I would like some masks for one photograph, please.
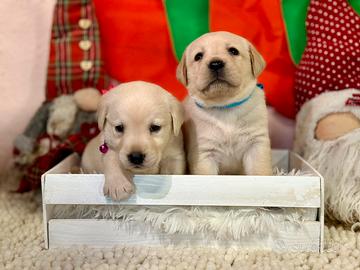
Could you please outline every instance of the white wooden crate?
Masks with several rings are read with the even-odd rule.
[[[299,169],[309,173],[313,176],[211,176],[183,175],[168,176],[160,175],[137,175],[134,179],[137,192],[126,201],[116,202],[102,195],[102,190],[104,179],[103,174],[70,174],[71,169],[79,164],[79,158],[75,153],[42,176],[43,213],[46,248],[57,247],[64,247],[72,245],[87,245],[97,247],[107,247],[124,244],[164,245],[223,246],[235,246],[247,248],[264,248],[279,251],[291,250],[296,251],[310,251],[321,252],[323,248],[324,204],[323,193],[324,189],[322,176],[297,154],[283,150],[273,150],[273,165],[286,170]],[[245,237],[238,241],[221,240],[203,233],[170,235],[153,231],[145,230],[144,224],[135,223],[120,225],[116,220],[78,219],[56,219],[52,210],[54,205],[125,205],[152,206],[157,205],[180,206],[200,206],[285,207],[305,208],[315,213],[314,219],[305,221],[295,228],[290,229],[284,224],[278,224],[278,229],[276,233],[269,233],[266,237],[257,235]]]

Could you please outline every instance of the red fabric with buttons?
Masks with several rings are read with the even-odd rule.
[[[299,111],[302,105],[307,101],[324,92],[331,91],[337,91],[348,88],[356,88],[360,89],[360,18],[346,0],[311,0],[309,7],[306,21],[307,37],[308,39],[306,48],[295,75],[295,100],[297,111]]]
[[[57,0],[54,11],[48,70],[46,93],[46,97],[48,101],[65,94],[71,94],[80,89],[87,87],[94,87],[100,90],[106,86],[105,74],[101,57],[99,31],[92,0]],[[75,152],[81,155],[87,143],[87,142],[98,134],[97,123],[90,124],[85,122],[81,127],[81,131],[75,134],[71,134],[66,140],[60,143],[51,147],[48,153],[36,158],[31,164],[20,168],[23,173],[17,192],[23,192],[38,188],[40,184],[41,175],[61,161],[67,156]],[[80,41],[91,41],[91,46],[86,48],[80,46]],[[80,65],[84,60],[92,64],[86,68]],[[80,20],[87,20],[87,24],[80,24]],[[19,151],[14,150],[14,154]],[[37,142],[41,140],[41,136]]]
[[[103,88],[105,84],[105,74],[101,57],[99,31],[93,5],[91,0],[85,0],[81,1],[73,0],[58,0],[54,9],[53,24],[51,37],[46,92],[46,96],[47,100],[51,100],[61,95],[67,94],[71,94],[80,89],[88,87]],[[79,43],[84,40],[91,40],[91,46],[86,50],[80,48]],[[89,27],[82,29],[79,25],[80,19],[88,19],[91,23]],[[85,70],[80,66],[83,61],[91,62],[91,67]]]

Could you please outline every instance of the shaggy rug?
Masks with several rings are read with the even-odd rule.
[[[360,269],[360,234],[339,226],[328,226],[325,230],[325,250],[324,254],[308,253],[277,253],[266,251],[256,251],[238,250],[233,248],[227,249],[195,248],[182,248],[166,247],[162,248],[126,246],[120,246],[110,249],[93,249],[83,246],[66,249],[44,250],[41,204],[41,194],[37,192],[22,194],[16,194],[9,191],[16,189],[15,181],[3,180],[0,184],[0,269],[344,269]]]

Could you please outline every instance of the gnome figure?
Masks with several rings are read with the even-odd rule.
[[[295,151],[301,154],[307,160],[325,177],[325,190],[326,208],[328,216],[349,224],[353,224],[360,221],[360,66],[360,19],[358,15],[346,0],[311,0],[306,19],[307,37],[307,45],[296,73],[295,86],[295,100],[298,111],[296,129]]]

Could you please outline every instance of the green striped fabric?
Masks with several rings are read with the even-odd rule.
[[[289,45],[290,55],[294,63],[298,64],[300,61],[306,45],[306,32],[305,23],[307,11],[307,8],[311,0],[282,0],[282,8],[283,16],[287,33],[288,45]]]

